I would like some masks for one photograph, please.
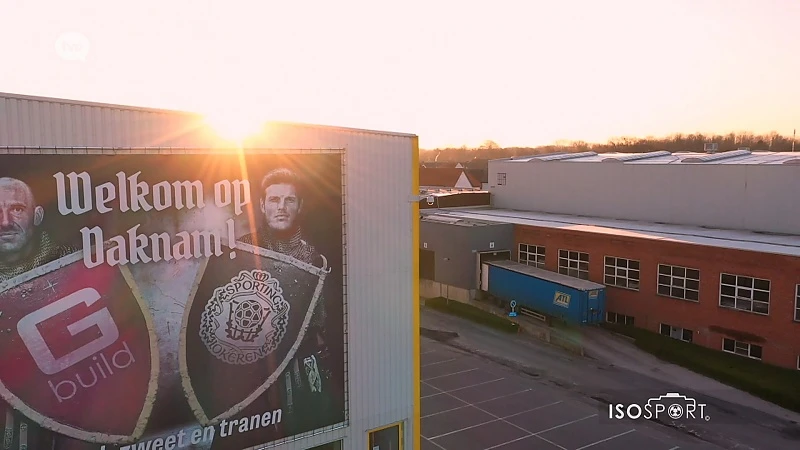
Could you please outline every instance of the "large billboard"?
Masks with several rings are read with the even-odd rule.
[[[27,150],[27,154],[0,154],[0,449],[109,450],[242,449],[343,423],[346,418],[343,180],[342,151],[198,151],[167,154],[160,151],[87,154]]]

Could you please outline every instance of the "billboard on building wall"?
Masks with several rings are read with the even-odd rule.
[[[244,152],[195,152],[191,154],[2,154],[0,162],[0,448],[73,450],[92,449],[242,449],[345,422],[343,195],[343,156],[340,151]]]

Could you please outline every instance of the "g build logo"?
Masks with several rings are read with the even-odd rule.
[[[616,404],[612,403],[608,405],[608,415],[609,419],[638,419],[643,418],[647,420],[669,419],[676,420],[684,419],[709,421],[710,417],[706,413],[705,409],[707,405],[704,403],[699,403],[693,398],[676,393],[669,393],[655,398],[649,398],[644,405],[634,404]]]
[[[249,364],[261,359],[276,349],[285,335],[289,318],[290,304],[284,299],[279,281],[264,270],[241,271],[241,272],[226,285],[216,288],[202,315],[200,336],[209,351],[221,360],[229,364]]]
[[[63,59],[70,61],[85,61],[90,49],[90,44],[88,38],[83,34],[75,32],[69,32],[61,34],[56,41],[55,46],[56,53]]]
[[[99,292],[92,288],[83,288],[23,317],[17,324],[17,332],[38,368],[44,375],[53,376],[63,372],[90,358],[92,360],[75,369],[75,373],[65,379],[48,379],[47,383],[52,393],[59,403],[72,399],[82,389],[88,389],[96,385],[101,378],[105,379],[112,376],[119,370],[127,368],[136,361],[127,343],[123,341],[121,349],[107,356],[103,351],[117,342],[120,336],[119,330],[108,309],[104,307],[66,326],[70,336],[75,337],[80,333],[93,329],[99,331],[99,337],[57,358],[39,330],[39,326],[68,313],[74,308],[82,304],[89,308],[102,298]]]
[[[82,252],[76,252],[6,281],[0,284],[0,329],[0,355],[13,364],[0,364],[0,397],[42,427],[75,439],[101,444],[126,443],[141,437],[154,403],[159,366],[157,343],[148,307],[138,295],[138,289],[125,267],[103,265],[88,270],[82,262]]]

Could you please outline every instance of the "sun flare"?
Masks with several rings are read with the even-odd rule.
[[[222,111],[205,115],[205,122],[218,136],[225,140],[240,143],[248,138],[258,134],[263,131],[266,121],[262,120],[251,115],[235,112]]]

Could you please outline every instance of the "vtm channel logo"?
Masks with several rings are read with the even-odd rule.
[[[69,336],[80,338],[79,333],[95,331],[96,338],[65,354],[56,356],[39,329],[42,324],[71,315],[72,310],[80,305],[90,307],[102,298],[94,288],[85,288],[64,297],[22,318],[17,325],[18,333],[41,372],[49,377],[59,375],[46,381],[59,403],[71,399],[83,389],[93,388],[101,379],[106,379],[112,376],[118,371],[126,368],[136,361],[126,341],[122,341],[122,348],[113,353],[104,351],[117,342],[120,336],[119,330],[108,309],[104,307],[65,326]],[[51,336],[51,344],[56,342],[55,336]]]
[[[618,404],[612,403],[608,405],[608,414],[610,419],[632,419],[634,420],[642,418],[649,420],[669,419],[676,420],[684,419],[691,420],[700,420],[709,421],[710,419],[706,412],[706,403],[699,403],[693,398],[676,393],[668,393],[658,397],[648,399],[644,405],[634,404]]]
[[[90,43],[88,38],[83,34],[76,32],[67,32],[60,35],[57,39],[55,45],[56,52],[62,59],[70,61],[85,61],[90,49]]]

